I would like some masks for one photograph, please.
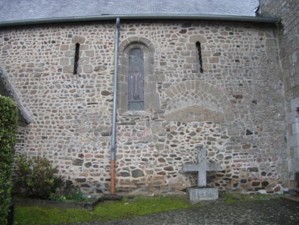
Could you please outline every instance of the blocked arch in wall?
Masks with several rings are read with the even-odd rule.
[[[165,119],[171,121],[191,122],[195,121],[200,122],[204,122],[208,121],[213,122],[223,122],[229,119],[232,114],[231,105],[228,97],[224,90],[214,85],[198,80],[194,81],[185,81],[171,86],[164,91],[168,99],[165,110]]]
[[[120,43],[119,49],[119,63],[120,61],[119,70],[119,79],[118,83],[119,91],[119,100],[118,104],[121,113],[128,112],[128,87],[129,65],[129,55],[131,51],[136,48],[141,49],[144,55],[144,111],[156,111],[159,107],[159,97],[156,91],[156,77],[154,71],[154,47],[152,43],[148,39],[139,37],[131,37]]]

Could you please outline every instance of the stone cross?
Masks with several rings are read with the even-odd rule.
[[[207,171],[219,171],[222,169],[221,168],[220,164],[216,163],[207,163],[206,160],[206,149],[200,147],[197,158],[197,163],[187,163],[183,164],[182,171],[180,172],[185,173],[192,173],[196,172],[198,173],[198,177],[197,186],[200,187],[206,187],[207,185]]]

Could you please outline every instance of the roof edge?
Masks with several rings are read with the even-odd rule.
[[[203,14],[199,15],[193,14],[195,15],[187,15],[165,14],[136,14],[134,15],[101,15],[97,16],[75,17],[60,17],[40,19],[20,20],[4,21],[0,21],[0,27],[16,26],[45,24],[56,23],[82,22],[100,21],[107,20],[105,21],[114,20],[117,18],[124,20],[179,20],[183,19],[188,20],[205,20],[222,21],[245,22],[264,23],[273,24],[277,24],[281,22],[280,18],[273,17],[247,16],[222,15],[207,15]]]
[[[20,97],[20,94],[10,82],[8,76],[7,76],[5,71],[0,67],[0,81],[3,84],[6,91],[7,96],[11,97],[16,103],[20,113],[20,115],[22,119],[26,124],[31,124],[29,123],[33,122],[33,117],[31,114],[24,105]]]

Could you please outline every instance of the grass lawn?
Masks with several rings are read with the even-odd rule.
[[[189,202],[186,197],[178,196],[159,196],[155,197],[139,197],[132,199],[125,198],[118,202],[109,202],[99,203],[91,212],[83,209],[65,209],[49,207],[40,207],[16,205],[15,214],[15,225],[36,225],[57,224],[98,221],[104,221],[122,219],[162,212],[193,207]]]
[[[202,206],[201,204],[192,205],[189,201],[186,196],[157,196],[153,197],[138,197],[131,199],[124,198],[120,201],[106,202],[100,203],[91,211],[80,209],[66,209],[50,207],[40,207],[16,205],[15,212],[15,225],[37,225],[60,224],[64,224],[80,222],[105,221],[118,220],[152,214],[156,213]],[[278,195],[262,195],[258,194],[252,195],[247,195],[236,193],[222,192],[224,193],[220,193],[220,200],[224,201],[227,204],[234,204],[240,202],[261,201],[265,201],[281,197]]]

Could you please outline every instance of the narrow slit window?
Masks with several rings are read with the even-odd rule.
[[[80,49],[80,45],[78,42],[75,47],[75,51],[74,62],[74,69],[73,74],[77,74],[78,72],[79,61]]]
[[[142,50],[138,48],[135,48],[130,51],[129,56],[129,64],[128,85],[128,110],[137,111],[145,110],[144,109],[144,55]]]
[[[203,73],[203,66],[202,55],[201,48],[201,44],[200,42],[196,42],[196,46],[198,55],[198,60],[200,73]]]

